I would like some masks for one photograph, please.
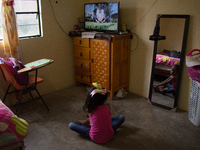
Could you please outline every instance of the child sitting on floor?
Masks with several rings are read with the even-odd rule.
[[[102,88],[100,84],[94,83],[92,84],[96,87],[91,88],[87,96],[84,106],[83,105],[83,110],[88,114],[89,118],[85,120],[81,120],[77,122],[71,122],[68,127],[72,130],[77,132],[83,135],[89,139],[97,143],[105,143],[109,141],[113,138],[115,132],[125,120],[124,116],[120,115],[116,117],[112,118],[111,117],[111,113],[109,107],[109,105],[105,104],[105,103],[107,99],[107,93],[106,89]]]
[[[159,84],[158,85],[154,85],[154,89],[156,92],[167,93],[172,93],[174,97],[175,95],[177,84],[177,80],[178,76],[179,66],[178,64],[174,64],[176,65],[172,66],[171,72],[171,76],[169,77],[165,80]]]

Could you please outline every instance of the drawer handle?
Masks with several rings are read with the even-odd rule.
[[[91,59],[92,64],[93,63],[93,59]]]
[[[80,39],[79,43],[82,44],[82,41]]]
[[[83,75],[81,75],[81,79],[83,79]]]
[[[83,65],[81,62],[81,67],[82,69]]]
[[[82,52],[81,51],[80,56],[83,56]]]

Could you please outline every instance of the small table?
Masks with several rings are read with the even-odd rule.
[[[35,86],[36,88],[37,80],[37,70],[54,62],[54,60],[43,58],[44,59],[37,60],[29,63],[25,65],[25,68],[19,70],[18,73],[19,74],[30,72],[35,70],[36,71],[35,74]],[[28,82],[28,77],[27,75],[26,82],[26,87]]]
[[[54,62],[54,60],[48,59],[42,58],[44,59],[37,60],[29,63],[25,65],[25,68],[19,70],[18,73],[19,74],[25,73],[28,72],[35,70],[37,71],[37,69],[41,68]]]

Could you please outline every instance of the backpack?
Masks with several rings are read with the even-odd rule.
[[[18,61],[14,58],[10,57],[9,60],[10,61],[6,61],[4,58],[0,58],[0,61],[4,63],[11,72],[19,85],[25,85],[26,83],[26,79],[27,77],[29,81],[28,74],[28,73],[19,74],[17,73],[18,71],[19,70],[23,68],[25,68],[25,66],[19,61]]]

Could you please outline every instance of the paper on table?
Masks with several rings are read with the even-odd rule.
[[[44,58],[33,62],[31,62],[25,65],[25,68],[19,70],[18,73],[19,74],[27,72],[33,70],[40,68],[49,64],[53,63],[53,60],[49,59],[44,59]]]
[[[28,68],[33,68],[47,63],[51,61],[51,59],[41,59],[27,64],[24,66]]]
[[[85,38],[94,38],[96,33],[103,33],[101,32],[82,32],[82,36],[80,37]]]

